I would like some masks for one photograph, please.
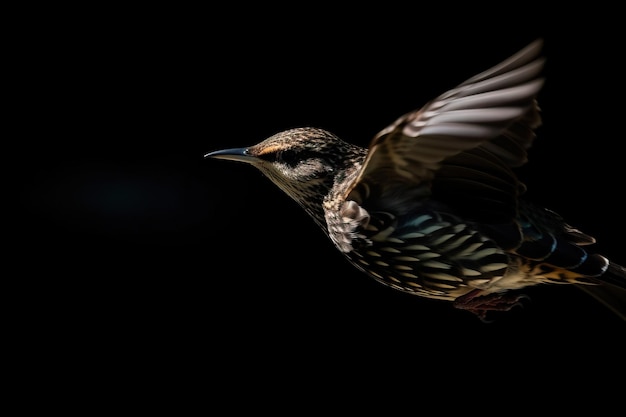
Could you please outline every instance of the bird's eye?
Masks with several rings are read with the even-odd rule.
[[[297,165],[298,161],[301,159],[298,153],[292,150],[284,150],[277,155],[279,160],[288,165],[293,166]]]

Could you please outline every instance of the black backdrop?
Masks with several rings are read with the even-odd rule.
[[[372,281],[351,268],[303,212],[258,172],[242,164],[202,159],[207,151],[253,144],[278,131],[306,124],[326,128],[348,141],[366,146],[372,136],[395,118],[514,53],[539,36],[545,40],[547,82],[539,97],[545,121],[526,167],[519,171],[530,197],[562,214],[570,223],[597,237],[597,250],[625,265],[623,216],[622,109],[610,104],[624,93],[616,52],[621,46],[609,29],[591,34],[572,24],[557,30],[544,20],[518,23],[492,21],[463,25],[433,18],[434,29],[404,13],[357,19],[346,16],[315,18],[270,16],[249,27],[233,15],[141,10],[100,19],[92,15],[57,26],[34,43],[35,64],[24,69],[29,79],[28,109],[35,110],[19,137],[23,146],[17,207],[24,216],[15,245],[21,273],[28,278],[27,298],[33,297],[35,327],[48,344],[80,339],[72,354],[98,359],[91,369],[118,369],[116,363],[128,361],[156,380],[165,372],[182,381],[192,374],[235,387],[234,373],[261,383],[269,374],[296,381],[319,372],[331,375],[348,366],[366,373],[373,368],[409,373],[433,366],[442,373],[496,374],[500,368],[540,370],[531,366],[550,358],[549,375],[623,367],[625,324],[581,291],[566,286],[529,289],[531,304],[487,325],[447,304],[401,294]]]

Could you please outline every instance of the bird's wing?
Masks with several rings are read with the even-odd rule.
[[[480,208],[494,204],[493,212],[510,218],[511,205],[508,200],[515,198],[520,185],[509,168],[526,163],[526,152],[535,137],[534,130],[540,123],[539,110],[535,98],[543,84],[542,73],[544,62],[541,52],[543,41],[538,39],[503,62],[469,79],[434,99],[418,110],[405,114],[375,136],[370,145],[369,152],[359,175],[346,195],[347,199],[363,202],[371,195],[384,210],[385,201],[398,205],[398,195],[390,184],[397,184],[397,189],[420,188],[422,193],[430,194],[432,183],[446,184],[441,189],[452,197],[467,194],[470,199],[480,199]],[[387,201],[384,194],[390,194]],[[386,191],[381,190],[383,183]]]

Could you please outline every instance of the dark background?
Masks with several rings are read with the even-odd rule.
[[[517,23],[498,17],[455,22],[445,14],[429,15],[397,10],[356,17],[335,12],[278,14],[248,9],[238,12],[154,9],[88,12],[79,19],[58,19],[23,52],[32,63],[22,64],[24,96],[15,106],[28,114],[19,132],[18,213],[15,257],[19,279],[26,283],[21,312],[32,317],[31,333],[40,345],[58,347],[65,362],[85,365],[76,375],[115,374],[119,383],[129,380],[173,388],[180,380],[190,396],[214,382],[226,392],[240,388],[241,381],[262,386],[268,377],[295,385],[316,375],[335,381],[341,374],[366,377],[376,370],[404,375],[494,385],[526,372],[535,380],[574,377],[584,371],[590,380],[624,367],[624,323],[576,287],[530,288],[531,303],[487,325],[445,303],[412,297],[386,288],[353,270],[299,207],[249,165],[202,159],[207,151],[253,144],[283,129],[306,125],[327,128],[346,140],[366,146],[373,135],[401,115],[512,54],[540,36],[545,40],[547,82],[539,97],[544,122],[528,163],[519,173],[529,187],[528,197],[562,214],[573,225],[598,238],[597,251],[624,265],[622,107],[610,104],[624,94],[618,50],[623,48],[609,26],[592,33],[573,21],[529,17]],[[58,366],[56,353],[38,357],[41,367]],[[250,17],[259,14],[253,26],[237,13]],[[188,382],[193,376],[201,379],[200,386]]]

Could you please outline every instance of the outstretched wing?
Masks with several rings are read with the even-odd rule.
[[[348,200],[354,200],[366,206],[368,199],[377,202],[376,210],[384,211],[393,206],[396,213],[403,211],[396,190],[411,188],[418,191],[406,196],[408,210],[409,200],[439,192],[437,200],[469,198],[463,206],[482,207],[478,216],[489,216],[490,220],[510,220],[521,184],[517,182],[511,168],[526,163],[526,152],[535,137],[534,130],[539,126],[540,120],[536,97],[543,84],[542,72],[545,59],[540,55],[543,41],[538,39],[514,55],[495,66],[471,78],[436,98],[418,110],[405,114],[375,136],[361,172],[346,196]]]

